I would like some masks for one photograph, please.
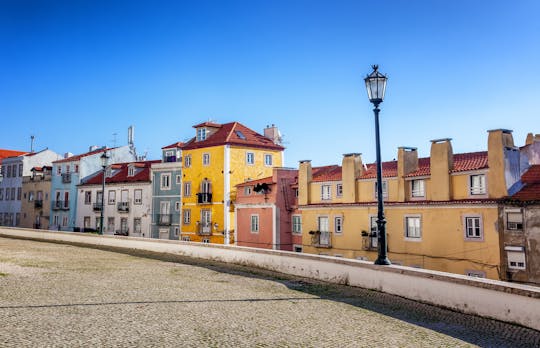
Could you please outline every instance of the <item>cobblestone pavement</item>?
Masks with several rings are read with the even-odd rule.
[[[238,266],[222,265],[198,260],[178,260],[174,262],[73,246],[0,238],[0,347],[72,347],[77,346],[162,347],[166,346],[183,347],[462,347],[473,346],[498,347],[540,346],[540,332],[491,320],[461,314],[389,295],[361,289],[326,284]]]

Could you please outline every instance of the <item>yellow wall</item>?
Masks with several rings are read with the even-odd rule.
[[[224,237],[223,232],[225,224],[224,212],[225,190],[225,162],[226,145],[216,146],[183,151],[183,157],[191,156],[191,166],[183,169],[183,183],[191,181],[191,197],[182,196],[182,209],[191,209],[191,223],[187,225],[182,224],[182,235],[189,235],[192,241],[200,241],[204,238],[209,238],[211,243],[224,243]],[[228,190],[231,195],[235,195],[236,185],[249,179],[259,179],[272,175],[272,168],[282,166],[282,152],[251,148],[231,146],[229,150],[229,184]],[[196,222],[201,220],[201,209],[212,209],[212,223],[218,223],[218,229],[213,229],[212,236],[199,236],[196,232],[198,228]],[[212,183],[212,204],[198,204],[196,195],[199,191],[201,182],[206,178]],[[233,243],[234,230],[234,210],[232,206],[226,211],[229,215],[231,243]],[[273,154],[273,166],[264,166],[264,154]],[[255,156],[255,163],[251,165],[246,164],[246,152],[253,152]],[[203,166],[203,153],[208,153],[210,157],[210,165]]]

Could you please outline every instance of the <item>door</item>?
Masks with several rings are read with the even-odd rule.
[[[204,234],[210,234],[211,232],[211,211],[209,210],[201,210],[201,232]]]

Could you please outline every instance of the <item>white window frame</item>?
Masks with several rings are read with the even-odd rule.
[[[180,184],[181,182],[181,175],[176,175],[176,184]]]
[[[210,164],[210,153],[203,153],[202,156],[202,162],[203,166],[209,166]]]
[[[184,167],[188,168],[191,167],[191,155],[186,155],[184,158]]]
[[[191,182],[184,182],[183,189],[183,196],[186,197],[190,197],[191,195]]]
[[[250,232],[253,233],[259,233],[259,228],[260,224],[259,215],[257,214],[251,214],[250,217]]]
[[[463,216],[464,239],[467,241],[483,241],[484,239],[483,223],[482,216],[477,214],[467,214]],[[478,235],[471,233],[474,229],[478,229]],[[476,226],[476,222],[478,222],[478,226]],[[473,222],[473,226],[469,225]]]
[[[92,202],[92,191],[84,191],[84,204],[87,205],[91,204]]]
[[[329,184],[321,184],[321,200],[331,200],[332,198],[331,189],[331,185]]]
[[[369,224],[370,228],[369,233],[369,244],[371,248],[378,248],[378,223],[377,225],[378,216],[376,215],[370,215],[369,218]],[[373,233],[375,233],[375,236],[372,236]]]
[[[173,204],[175,204],[175,211],[179,212],[180,210],[180,201],[177,201]]]
[[[334,230],[335,234],[340,235],[343,233],[343,216],[339,215],[341,216],[335,216],[334,219]]]
[[[202,128],[197,128],[197,132],[196,137],[197,141],[203,141],[207,139],[208,131],[206,128],[200,127]]]
[[[135,189],[134,192],[134,204],[139,205],[143,204],[142,203],[142,189]],[[139,197],[136,197],[139,195],[136,193],[140,193]]]
[[[292,234],[299,235],[303,234],[302,233],[302,216],[297,214],[293,215],[292,214],[291,230]]]
[[[343,185],[342,183],[338,183],[337,185],[336,183],[336,197],[342,197],[343,195]]]
[[[169,173],[162,173],[160,177],[160,189],[163,190],[170,190],[171,188],[171,174]]]
[[[405,215],[404,218],[404,234],[405,240],[412,241],[421,241],[422,239],[422,220],[421,215]],[[417,221],[418,221],[418,226],[412,226],[410,222]],[[417,231],[415,230],[417,227]]]
[[[387,180],[383,180],[382,183],[383,199],[386,198],[388,198],[388,182]],[[378,198],[377,185],[377,181],[374,181],[374,186],[373,184],[374,192],[374,198],[376,199]]]
[[[524,224],[523,217],[523,213],[521,209],[506,209],[504,213],[505,213],[505,229],[509,231],[523,231]],[[512,219],[509,217],[514,216]],[[519,218],[515,217],[519,215]]]
[[[254,165],[255,163],[255,153],[253,152],[246,152],[246,164],[249,165]]]
[[[510,251],[506,250],[507,256],[507,261],[508,269],[513,270],[526,270],[526,256],[524,251]]]
[[[487,179],[486,174],[471,174],[468,179],[469,187],[469,194],[474,197],[485,196],[487,193]],[[474,182],[476,177],[477,179],[478,177],[478,183]]]
[[[185,225],[189,225],[191,222],[191,210],[189,209],[184,209],[183,212],[183,224]]]
[[[423,179],[416,179],[410,181],[410,187],[411,197],[414,198],[425,198],[425,180]],[[418,185],[418,187],[414,186]]]
[[[317,223],[318,231],[321,232],[329,232],[330,230],[329,221],[329,217],[326,215],[319,215],[317,219]],[[324,223],[322,223],[322,221],[327,221]]]
[[[114,205],[116,202],[116,191],[114,190],[109,190],[108,193],[108,205]]]
[[[244,189],[244,195],[247,196],[252,194],[252,187],[250,186],[245,186]]]
[[[273,164],[273,155],[271,154],[264,154],[264,165],[267,166],[272,166]]]
[[[129,166],[128,169],[128,177],[131,177],[135,175],[135,167],[133,166]]]

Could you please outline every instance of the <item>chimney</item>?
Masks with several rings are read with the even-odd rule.
[[[305,205],[310,204],[310,188],[312,180],[312,171],[311,160],[301,160],[299,164],[298,181],[298,205]]]
[[[418,169],[418,155],[417,148],[413,147],[399,147],[398,150],[397,173],[398,179],[398,201],[402,202],[405,201],[408,196],[408,192],[409,188],[406,184],[405,177],[408,174]]]
[[[278,128],[273,124],[269,127],[268,124],[264,130],[264,136],[272,140],[275,144],[280,145],[282,145],[282,136]]]
[[[65,159],[69,158],[73,156],[73,153],[69,152],[66,152],[64,155],[64,159]]]
[[[513,140],[512,131],[505,129],[496,129],[494,130],[488,130],[488,168],[489,166],[487,181],[488,193],[490,198],[500,198],[508,195],[506,178],[507,170],[511,170],[511,168],[506,168],[505,162],[507,162],[506,150],[515,148]]]
[[[97,150],[101,148],[102,147],[95,145],[93,145],[89,147],[89,152],[92,152]]]
[[[363,168],[360,153],[352,153],[348,154],[344,154],[342,162],[342,180],[343,190],[342,203],[354,203],[358,201],[358,192],[356,183],[356,179],[361,176],[363,172]]]
[[[453,152],[451,142],[451,138],[445,138],[443,139],[431,140],[430,169],[431,176],[430,183],[432,200],[437,201],[447,201],[452,199],[452,192],[450,172],[453,168]]]

